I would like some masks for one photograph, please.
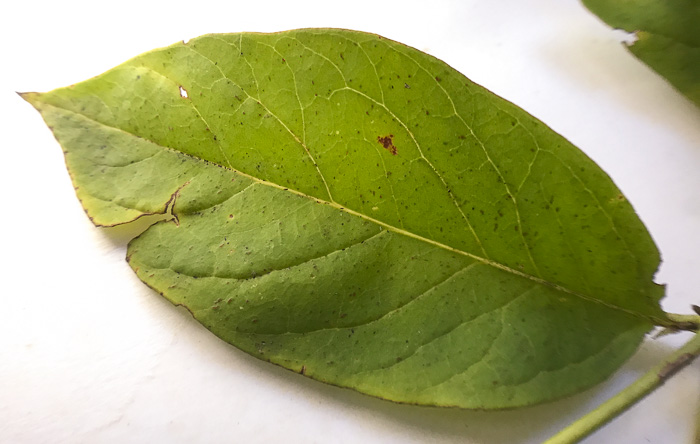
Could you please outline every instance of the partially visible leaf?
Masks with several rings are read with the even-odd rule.
[[[700,0],[583,0],[584,4],[610,26],[630,32],[635,32],[638,40],[628,47],[631,52],[668,80],[675,87],[697,105],[700,106]]]
[[[474,408],[503,408],[530,404],[568,395],[601,381],[633,353],[646,331],[667,319],[658,304],[664,290],[651,281],[660,261],[653,241],[618,188],[590,159],[535,118],[477,85],[437,59],[379,36],[342,30],[301,30],[270,34],[209,35],[144,54],[93,79],[47,93],[22,95],[39,110],[61,144],[79,198],[95,225],[125,224],[145,214],[172,212],[174,219],[157,223],[129,244],[128,261],[142,280],[177,305],[183,305],[212,332],[250,354],[326,382],[401,402]]]

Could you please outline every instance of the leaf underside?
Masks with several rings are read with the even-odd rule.
[[[628,0],[623,2],[607,0],[582,0],[587,8],[597,15],[610,26],[630,32],[635,32],[638,40],[628,47],[633,54],[669,81],[674,87],[700,107],[700,2],[696,0]]]
[[[153,225],[128,245],[128,260],[140,279],[174,303],[187,307],[199,321],[218,336],[254,356],[329,383],[399,402],[471,408],[503,408],[532,404],[574,393],[603,380],[634,352],[646,331],[666,317],[658,305],[664,289],[651,281],[660,259],[650,236],[620,191],[590,159],[535,118],[472,82],[442,62],[416,50],[375,35],[343,30],[317,29],[265,34],[209,35],[143,54],[91,80],[47,93],[22,95],[40,112],[62,146],[76,192],[93,222],[101,227],[127,223],[145,214],[172,212],[173,218]]]

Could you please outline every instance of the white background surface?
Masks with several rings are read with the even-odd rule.
[[[619,390],[689,337],[681,335],[646,342],[637,355],[610,380],[583,394],[547,405],[496,413],[433,409],[396,405],[319,383],[259,361],[218,340],[181,309],[177,309],[139,282],[124,260],[129,233],[122,229],[101,230],[91,226],[73,193],[59,147],[35,111],[12,91],[45,91],[92,77],[142,52],[209,32],[276,31],[302,27],[342,27],[378,33],[438,56],[476,82],[526,109],[577,145],[613,177],[648,226],[665,259],[656,280],[669,284],[664,306],[667,311],[689,313],[689,305],[700,301],[700,111],[621,47],[626,34],[610,30],[574,0],[429,1],[425,2],[200,1],[40,2],[27,0],[0,7],[3,44],[0,74],[0,151],[0,233],[2,240],[0,303],[0,442],[15,443],[225,443],[424,443],[538,443]],[[690,443],[700,390],[700,365],[698,361],[636,407],[588,439],[585,443]]]

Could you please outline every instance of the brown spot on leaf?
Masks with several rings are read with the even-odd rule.
[[[389,134],[388,136],[379,136],[377,139],[378,141],[383,147],[391,152],[391,154],[396,155],[397,153],[397,148],[393,143],[393,134]]]

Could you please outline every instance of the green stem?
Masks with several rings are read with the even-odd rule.
[[[625,389],[591,412],[576,421],[549,439],[543,444],[570,444],[578,442],[604,425],[622,413],[661,385],[678,371],[687,366],[700,354],[700,334],[695,334],[691,340],[665,360],[653,368]]]
[[[667,313],[668,319],[672,321],[674,325],[670,327],[677,330],[696,331],[700,328],[700,315],[691,315],[677,314]]]

